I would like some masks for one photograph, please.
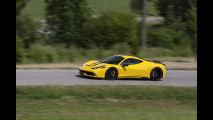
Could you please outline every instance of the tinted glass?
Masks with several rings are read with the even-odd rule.
[[[109,57],[99,62],[111,64],[116,64],[116,65],[120,63],[124,58],[120,56],[113,56]]]
[[[139,60],[130,58],[128,59],[126,59],[123,63],[122,61],[121,65],[126,64],[130,65],[135,64],[141,63],[143,61]]]

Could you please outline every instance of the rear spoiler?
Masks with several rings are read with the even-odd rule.
[[[164,66],[166,65],[162,63],[164,62],[163,61],[157,60],[148,60],[146,61],[157,63],[163,64]]]

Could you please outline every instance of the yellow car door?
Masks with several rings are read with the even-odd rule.
[[[118,69],[119,73],[119,77],[122,78],[129,77],[136,78],[140,77],[141,71],[141,65],[139,65],[143,62],[141,60],[130,58],[129,58],[125,60],[119,65],[119,71]]]

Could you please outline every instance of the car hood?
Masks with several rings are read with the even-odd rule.
[[[93,61],[89,61],[83,64],[81,68],[91,68],[98,67],[105,66],[105,67],[109,65],[105,63],[100,63],[102,62],[95,60],[91,60]]]

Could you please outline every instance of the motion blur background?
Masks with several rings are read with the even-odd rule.
[[[32,65],[26,70],[17,70],[16,82],[23,83],[16,86],[16,119],[19,120],[106,120],[197,120],[197,96],[196,77],[197,25],[197,0],[147,0],[147,32],[147,44],[142,44],[143,36],[143,32],[142,16],[143,12],[142,8],[143,0],[16,0],[16,66],[25,66]],[[168,77],[162,81],[126,80],[110,81],[77,77],[77,70],[70,70],[72,68],[78,68],[84,61],[97,59],[99,60],[117,54],[123,54],[136,56],[142,58],[156,58],[160,60],[171,60],[177,62],[167,62]],[[156,84],[167,83],[163,85],[175,85],[175,83],[181,83],[189,87],[173,86],[148,86],[141,84],[151,82]],[[59,69],[63,68],[68,70],[59,70],[55,72],[52,70],[27,70],[34,69],[33,64],[42,65],[37,69]],[[86,85],[75,85],[73,81],[86,82]],[[43,83],[46,85],[26,85],[26,83],[33,83]],[[108,83],[116,83],[118,81],[126,85],[111,85]],[[104,82],[110,85],[93,85],[90,83],[98,83],[103,84]],[[129,85],[133,81],[142,85]],[[55,63],[51,68],[47,67],[50,63]],[[192,59],[191,65],[187,60]],[[191,82],[194,86],[188,86]],[[67,85],[60,85],[60,83],[64,83]],[[172,70],[178,69],[178,71],[169,71]],[[67,68],[67,64],[72,66]],[[185,69],[194,71],[184,71]],[[68,80],[64,82],[64,77]],[[48,64],[46,67],[44,63]]]
[[[19,64],[46,63],[60,63],[82,61],[94,59],[102,59],[112,55],[119,54],[133,55],[143,58],[151,58],[155,57],[159,58],[164,57],[190,57],[196,60],[197,40],[197,0],[147,0],[147,18],[153,19],[151,20],[147,19],[147,47],[142,49],[142,4],[142,0],[16,0],[16,63]]]

